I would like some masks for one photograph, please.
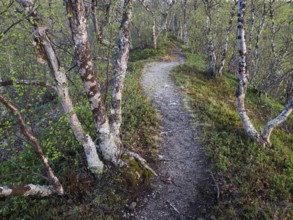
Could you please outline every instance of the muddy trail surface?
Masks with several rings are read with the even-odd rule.
[[[162,134],[163,138],[162,147],[158,158],[159,164],[157,172],[158,176],[153,184],[153,189],[152,193],[138,201],[138,206],[134,215],[131,219],[152,220],[172,220],[178,219],[182,220],[197,219],[215,219],[210,213],[211,209],[215,202],[216,193],[214,184],[209,169],[209,165],[205,156],[203,147],[200,143],[198,133],[200,132],[194,126],[194,119],[190,113],[185,109],[184,98],[179,89],[170,75],[170,71],[178,65],[184,62],[184,58],[180,52],[175,53],[179,61],[171,62],[157,62],[149,64],[146,68],[142,80],[142,84],[145,92],[161,115],[163,128]]]

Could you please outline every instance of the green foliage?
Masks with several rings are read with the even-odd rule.
[[[116,175],[105,174],[102,181],[94,179],[88,172],[83,150],[81,144],[77,142],[67,121],[67,117],[57,105],[59,100],[53,100],[48,100],[41,105],[34,106],[34,120],[38,121],[38,130],[37,135],[53,169],[60,178],[66,192],[66,196],[62,198],[55,197],[42,199],[38,198],[7,198],[0,200],[0,219],[36,219],[42,215],[42,219],[79,219],[83,218],[92,219],[113,219],[129,201],[141,194],[140,190],[146,186],[152,174],[145,170],[135,161],[131,161],[129,169]],[[140,79],[145,61],[130,63],[124,86],[123,97],[123,107],[122,140],[125,147],[140,153],[149,161],[154,162],[153,157],[157,150],[158,139],[156,135],[159,128],[159,117],[149,101],[143,94]],[[15,184],[32,183],[47,184],[46,180],[34,174],[43,172],[40,162],[36,157],[30,144],[26,144],[24,150],[12,152],[8,155],[16,155],[1,163],[0,169],[1,177],[1,184]],[[75,109],[82,123],[84,130],[89,133],[95,138],[95,130],[89,105],[83,95],[78,92],[81,85],[77,83],[71,91],[76,99]],[[17,127],[17,120],[8,111],[5,120],[0,117],[0,131],[5,130],[7,138]],[[41,102],[48,96],[44,90],[40,95],[31,95]],[[9,175],[14,173],[17,167],[23,175]],[[125,186],[128,182],[133,184],[125,191]],[[3,146],[6,150],[10,149],[8,145]],[[149,58],[154,58],[155,54],[151,54]],[[140,178],[135,178],[139,172]],[[162,49],[157,52],[163,54]],[[28,114],[26,109],[23,114]],[[11,143],[16,141],[12,138]],[[20,87],[21,90],[27,87]]]
[[[189,104],[200,122],[198,124],[202,132],[202,140],[206,147],[206,152],[215,165],[216,177],[221,190],[221,197],[216,211],[219,219],[288,219],[292,218],[293,208],[292,200],[293,198],[293,134],[293,120],[292,116],[281,126],[273,131],[271,139],[273,146],[269,148],[262,149],[246,136],[235,106],[235,93],[237,85],[237,80],[233,75],[228,74],[226,79],[212,80],[207,78],[204,72],[204,64],[200,57],[187,53],[187,62],[177,68],[174,72],[174,76],[177,82],[189,98]],[[249,90],[246,100],[248,111],[257,127],[263,126],[267,121],[278,114],[282,108],[283,104],[269,97],[257,96],[253,90]]]
[[[130,61],[133,62],[146,59],[160,56],[162,55],[161,52],[161,51],[154,49],[150,49],[146,48],[148,49],[137,49],[133,50],[130,54]]]

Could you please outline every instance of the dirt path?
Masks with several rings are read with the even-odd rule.
[[[181,55],[178,62],[160,62],[152,63],[147,66],[142,80],[142,84],[146,93],[151,99],[153,104],[159,111],[163,119],[163,145],[158,159],[159,163],[158,177],[154,183],[154,190],[148,197],[143,199],[143,201],[139,201],[140,207],[135,215],[135,219],[153,220],[194,219],[200,218],[209,219],[213,218],[208,214],[210,209],[215,200],[215,193],[213,184],[208,169],[208,164],[204,154],[203,148],[199,142],[198,131],[193,128],[193,118],[184,107],[183,97],[179,89],[170,76],[170,70],[184,61]]]

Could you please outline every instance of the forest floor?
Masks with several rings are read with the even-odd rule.
[[[150,99],[162,118],[162,138],[163,138],[161,150],[158,156],[158,176],[154,181],[152,185],[153,191],[148,195],[138,201],[138,207],[134,219],[159,220],[186,219],[214,219],[209,213],[215,202],[216,193],[212,178],[209,171],[209,164],[205,155],[203,147],[200,142],[198,132],[200,131],[194,127],[194,119],[190,112],[187,110],[183,95],[181,94],[180,89],[175,83],[173,79],[170,75],[170,71],[179,64],[183,63],[185,59],[179,50],[173,53],[177,57],[177,61],[167,62],[156,62],[148,64],[145,69],[142,79],[142,83],[145,93]]]

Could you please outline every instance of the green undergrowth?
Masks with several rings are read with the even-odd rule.
[[[161,41],[159,42],[158,49],[148,48],[140,49],[136,49],[132,50],[129,57],[129,61],[132,62],[140,61],[144,60],[152,61],[150,60],[161,59],[165,60],[172,59],[171,55],[174,50],[176,49],[178,44],[180,44],[180,42],[175,38],[171,36],[169,36],[165,39],[167,40]]]
[[[62,114],[62,110],[57,107],[58,99],[51,103],[47,103],[38,110],[35,116],[40,122],[37,134],[52,167],[61,181],[66,193],[64,196],[53,196],[46,198],[29,197],[25,198],[0,198],[0,219],[119,219],[122,210],[130,203],[149,190],[149,184],[152,174],[147,171],[135,160],[126,157],[122,158],[129,162],[129,167],[118,172],[109,169],[100,179],[95,179],[87,169],[82,146],[76,141],[67,121],[67,116]],[[151,105],[149,100],[143,95],[142,88],[140,83],[143,70],[145,64],[162,56],[167,56],[171,49],[175,47],[175,43],[171,39],[160,44],[158,50],[146,49],[131,51],[130,58],[123,94],[123,108],[122,139],[124,147],[138,153],[145,158],[152,167],[156,166],[154,157],[157,153],[160,139],[158,135],[160,120],[159,116]],[[25,147],[14,153],[8,152],[9,160],[1,159],[0,174],[0,185],[28,184],[26,183],[49,184],[35,173],[43,175],[43,170],[39,161],[35,156],[29,143],[25,143]],[[89,105],[82,94],[74,107],[83,125],[83,128],[95,138],[95,130]],[[12,114],[9,123],[11,129],[18,123]],[[5,128],[7,120],[2,118],[0,125],[1,130]],[[50,112],[54,113],[52,118]],[[7,145],[3,147],[9,149]]]
[[[274,130],[271,139],[272,147],[261,148],[245,135],[242,125],[235,106],[235,97],[237,82],[237,78],[231,74],[227,74],[224,79],[207,79],[205,72],[205,62],[200,57],[186,52],[187,62],[175,69],[173,75],[183,91],[187,94],[189,104],[191,108],[198,120],[197,126],[201,128],[201,138],[206,147],[207,154],[213,162],[216,181],[220,189],[220,198],[215,212],[218,219],[293,219],[293,214],[293,119],[292,115],[284,124]],[[250,89],[246,98],[248,112],[257,128],[261,128],[265,122],[279,114],[284,104],[272,99],[268,97],[260,97]]]

